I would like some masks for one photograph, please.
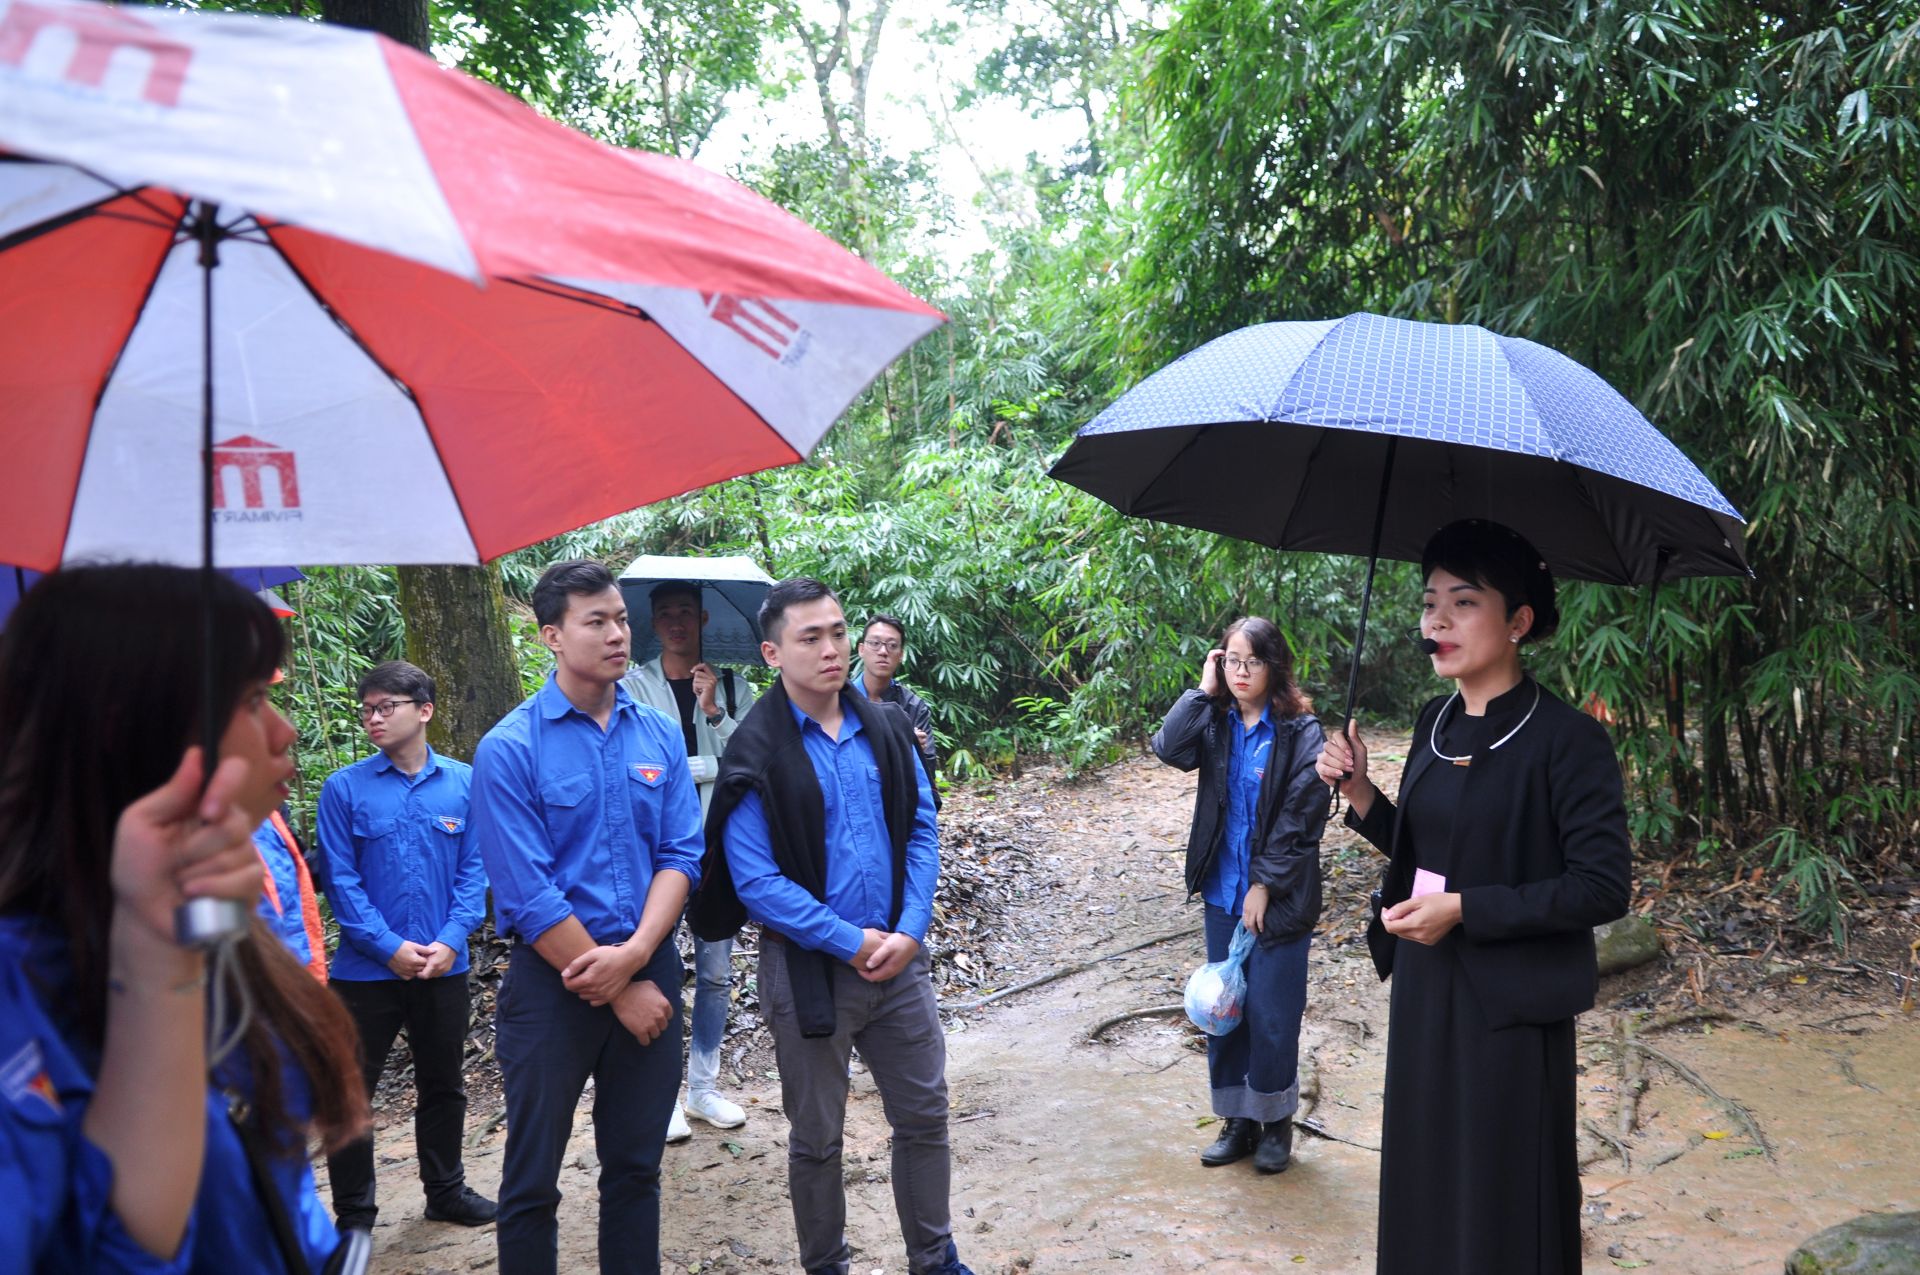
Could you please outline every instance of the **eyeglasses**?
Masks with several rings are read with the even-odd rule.
[[[878,653],[886,654],[899,652],[902,648],[901,642],[892,640],[878,639],[864,639],[862,645]]]
[[[1228,655],[1223,658],[1226,668],[1233,672],[1245,674],[1260,670],[1265,667],[1266,661],[1258,657],[1243,659],[1232,655]]]
[[[362,722],[376,718],[387,719],[401,704],[418,704],[418,699],[389,699],[373,705],[362,705],[358,711]]]

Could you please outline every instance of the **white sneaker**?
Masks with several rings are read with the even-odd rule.
[[[680,1104],[676,1102],[670,1120],[666,1138],[667,1144],[676,1144],[689,1141],[692,1136],[692,1131]]]
[[[730,1129],[742,1126],[746,1117],[742,1108],[712,1090],[691,1090],[688,1094],[685,1106],[686,1113],[721,1129]]]

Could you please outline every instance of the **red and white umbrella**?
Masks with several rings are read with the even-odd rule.
[[[0,510],[0,559],[39,568],[99,555],[198,563],[208,503],[218,564],[476,562],[657,499],[802,457],[867,383],[943,317],[879,272],[744,186],[684,161],[601,145],[414,51],[368,33],[289,20],[111,7],[84,0],[0,0]]]

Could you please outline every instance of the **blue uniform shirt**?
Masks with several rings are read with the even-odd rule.
[[[337,771],[327,779],[318,804],[318,825],[326,892],[342,933],[330,973],[337,980],[382,980],[398,978],[387,965],[403,941],[421,944],[444,943],[457,954],[450,976],[469,971],[468,935],[482,920],[487,882],[477,846],[466,835],[472,767],[429,750],[425,766],[409,777],[379,751]]]
[[[252,840],[272,878],[275,892],[272,896],[263,890],[256,909],[284,945],[305,965],[311,962],[312,955],[310,938],[306,930],[299,875],[293,858],[300,852],[287,844],[269,819],[255,829]]]
[[[894,863],[879,769],[858,717],[846,713],[837,739],[791,704],[804,747],[819,781],[825,810],[826,854],[826,899],[824,904],[779,871],[774,860],[763,805],[757,792],[749,792],[730,815],[725,834],[725,851],[738,896],[752,919],[804,947],[850,960],[859,952],[866,928],[889,929]],[[923,766],[910,766],[919,793],[914,826],[906,848],[906,873],[898,931],[924,943],[938,876],[938,847],[934,805]]]
[[[476,752],[471,792],[469,836],[478,846],[494,895],[497,930],[531,942],[572,914],[598,944],[616,944],[629,939],[637,926],[656,872],[678,870],[697,886],[703,841],[698,797],[687,763],[681,726],[656,710],[637,704],[623,686],[615,686],[616,703],[605,732],[593,718],[574,707],[550,675],[542,688],[491,728]]]
[[[227,1116],[221,1084],[244,1075],[244,1054],[230,1057],[206,1095],[206,1145],[198,1191],[180,1250],[171,1261],[152,1256],[131,1239],[111,1207],[112,1163],[82,1130],[99,1060],[69,1032],[64,1013],[73,995],[65,941],[58,927],[37,918],[0,915],[0,1201],[0,1271],[204,1273],[208,1275],[285,1269],[270,1224],[254,1187],[244,1147]],[[317,1195],[310,1164],[303,1153],[274,1158],[268,1168],[311,1269],[320,1270],[339,1239]],[[288,1110],[304,1117],[311,1102],[305,1075],[291,1065],[281,1073]]]
[[[1241,911],[1249,881],[1250,849],[1260,791],[1274,738],[1269,706],[1251,728],[1244,728],[1237,709],[1229,711],[1226,727],[1230,741],[1227,818],[1220,845],[1203,886],[1203,898],[1211,904],[1233,914]]]

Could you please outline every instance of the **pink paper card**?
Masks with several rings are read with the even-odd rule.
[[[1446,879],[1443,875],[1424,869],[1417,868],[1412,886],[1411,897],[1416,898],[1428,894],[1445,892],[1447,887]]]

